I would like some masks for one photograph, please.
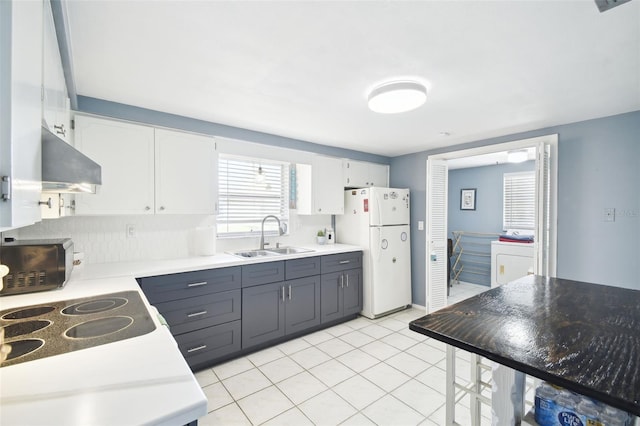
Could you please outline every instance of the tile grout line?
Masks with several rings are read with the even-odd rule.
[[[417,379],[417,377],[433,367],[443,370],[437,365],[440,361],[433,363],[421,359],[407,351],[422,344],[427,346],[436,351],[442,351],[442,349],[428,344],[430,339],[417,340],[403,334],[401,336],[412,340],[412,344],[401,350],[394,346],[382,340],[405,329],[410,321],[424,314],[423,312],[413,312],[417,315],[413,319],[400,320],[395,316],[414,317],[409,311],[416,310],[416,308],[411,308],[373,321],[364,317],[357,317],[354,321],[365,319],[369,324],[354,328],[346,322],[334,327],[347,327],[351,330],[338,334],[334,334],[328,331],[330,329],[321,330],[332,337],[315,343],[308,341],[302,336],[296,339],[301,339],[310,346],[287,353],[283,351],[276,346],[272,347],[279,351],[279,356],[259,366],[247,356],[246,359],[252,367],[229,376],[223,379],[214,371],[214,367],[209,368],[218,381],[207,385],[207,387],[220,382],[233,401],[210,412],[217,411],[232,404],[236,404],[249,423],[254,424],[242,409],[225,384],[224,381],[257,368],[260,374],[267,379],[270,385],[244,396],[241,400],[265,389],[272,387],[284,396],[293,406],[262,422],[267,422],[295,408],[313,424],[313,420],[298,406],[330,390],[356,412],[339,423],[341,424],[360,414],[374,423],[363,411],[387,396],[393,397],[425,420],[434,421],[429,417],[441,409],[441,405],[426,416],[396,397],[392,393],[412,380],[439,393],[440,391]],[[360,409],[355,406],[335,391],[335,387],[357,376],[381,390],[383,394]],[[302,373],[307,373],[324,385],[326,389],[296,404],[280,389],[279,384]],[[363,375],[366,371],[383,364],[410,378],[387,391]],[[313,374],[310,370],[334,360],[354,374],[330,386]],[[284,358],[288,359],[303,370],[276,383],[259,368]],[[409,375],[386,362],[394,357],[403,353],[418,361],[424,361],[428,366],[415,374]],[[361,371],[356,371],[338,358],[357,350],[375,358],[376,362]],[[292,358],[293,355],[310,348],[314,348],[330,358],[308,368],[307,368]],[[398,352],[383,359],[373,356],[361,348],[376,342],[382,343],[398,350]],[[349,350],[334,356],[317,346],[336,340],[352,347]],[[360,332],[372,339],[370,342],[356,346],[341,337],[355,331]],[[385,328],[388,333],[378,337],[373,336],[361,330],[372,325]],[[405,325],[397,330],[381,323],[388,320],[401,321]]]

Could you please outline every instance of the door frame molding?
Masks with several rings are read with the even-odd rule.
[[[527,148],[536,147],[536,185],[538,185],[539,177],[542,173],[541,168],[545,166],[540,160],[541,151],[539,147],[549,144],[551,151],[549,192],[549,224],[550,228],[548,254],[549,261],[547,275],[556,277],[557,269],[557,205],[558,183],[558,134],[547,135],[465,149],[453,150],[448,152],[428,156],[426,160],[426,188],[429,188],[431,178],[428,165],[430,159],[437,160],[446,160]],[[425,293],[428,303],[429,287],[429,261],[425,259]],[[544,247],[536,242],[535,250],[537,258],[544,256],[543,251]],[[425,243],[425,253],[429,253],[431,236],[426,234]],[[428,214],[426,214],[427,223],[425,229],[429,232],[430,227]],[[427,193],[425,209],[427,213],[429,198]],[[538,273],[538,262],[534,263],[534,272]],[[536,212],[536,221],[543,219]],[[427,302],[427,312],[431,312]],[[538,213],[538,200],[535,205]],[[538,223],[537,230],[543,225]]]

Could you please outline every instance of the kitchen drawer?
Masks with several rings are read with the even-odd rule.
[[[316,275],[320,275],[320,257],[310,257],[308,258],[294,259],[285,261],[285,279],[288,280],[310,276]]]
[[[170,330],[174,336],[180,334],[240,319],[241,317],[241,289],[211,294],[197,297],[161,303],[155,305],[170,326]]]
[[[200,296],[213,293],[238,289],[241,287],[241,270],[239,266],[237,267],[230,267],[166,275],[153,277],[146,277],[138,280],[142,289],[150,303],[152,304]]]
[[[321,273],[323,274],[342,271],[362,267],[362,254],[362,251],[352,252],[321,256]]]
[[[239,320],[175,336],[180,351],[190,367],[196,366],[205,363],[210,364],[217,359],[241,350],[241,321]]]
[[[273,262],[268,262],[242,266],[242,287],[246,287],[275,282],[279,282],[284,280],[284,261],[275,261]]]

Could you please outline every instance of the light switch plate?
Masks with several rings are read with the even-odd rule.
[[[604,221],[607,222],[615,222],[615,208],[605,208],[604,211]]]
[[[418,230],[424,230],[424,221],[418,221]]]

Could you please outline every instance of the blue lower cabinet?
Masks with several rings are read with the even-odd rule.
[[[363,299],[362,288],[362,268],[346,270],[341,272],[334,272],[322,275],[321,290],[321,322],[325,323],[339,320],[343,318],[357,314],[362,310]]]
[[[242,289],[242,347],[246,348],[260,344],[284,336],[285,332],[284,322],[285,298],[285,290],[281,282],[261,285]]]
[[[321,301],[320,290],[321,282],[320,275],[302,278],[294,280],[286,281],[284,285],[286,294],[285,305],[285,334],[290,334],[300,332],[320,324],[320,311]]]
[[[311,257],[260,263],[209,270],[142,278],[138,280],[147,298],[165,318],[183,356],[192,369],[202,368],[266,346],[271,342],[281,342],[288,335],[298,335],[321,328],[325,322],[328,326],[354,316],[362,310],[362,273],[361,264],[362,252],[352,252],[342,254]]]
[[[190,367],[209,364],[214,360],[222,358],[241,350],[241,320],[231,322],[195,331],[174,336],[178,344],[179,349]]]
[[[261,285],[243,289],[242,294],[242,345],[243,349],[274,340],[289,334],[299,332],[320,324],[320,275],[275,283]]]

